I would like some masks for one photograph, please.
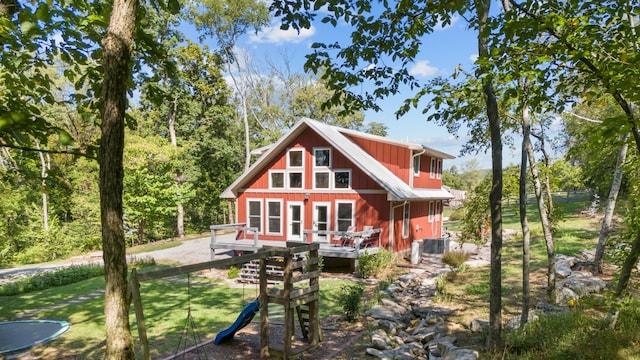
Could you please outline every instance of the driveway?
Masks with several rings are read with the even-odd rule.
[[[180,245],[170,248],[140,253],[128,256],[129,259],[151,257],[158,261],[170,261],[182,264],[191,264],[209,261],[211,260],[211,255],[209,246],[211,238],[209,236],[183,241]],[[56,264],[43,264],[27,265],[14,268],[0,269],[0,285],[15,278],[29,275],[37,272],[53,270],[67,266],[93,263],[98,264],[102,264],[102,251],[89,253],[85,255],[73,257]],[[227,251],[223,249],[218,249],[216,253],[216,259],[223,258]],[[217,235],[218,239],[228,237],[235,238],[235,233],[227,233],[229,234]]]

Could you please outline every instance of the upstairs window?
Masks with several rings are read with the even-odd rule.
[[[350,189],[351,187],[351,170],[335,170],[334,173],[334,188],[337,189]]]
[[[421,156],[414,156],[413,159],[413,175],[415,176],[419,176],[420,174],[420,162]]]
[[[439,179],[441,179],[442,175],[442,160],[440,159],[438,159],[436,163],[436,177]]]
[[[436,160],[435,158],[431,158],[430,174],[430,178],[435,178],[436,166]]]
[[[314,150],[314,167],[327,168],[331,167],[331,149],[329,148],[317,148],[315,149]]]
[[[317,189],[329,189],[330,187],[330,174],[327,170],[323,172],[315,172],[314,175],[314,188]]]
[[[269,187],[272,189],[284,189],[285,187],[285,175],[284,171],[271,171],[269,174]]]
[[[287,167],[290,168],[302,168],[304,164],[303,161],[304,157],[303,156],[303,149],[292,149],[288,151],[287,160]]]
[[[303,176],[302,172],[289,172],[289,188],[292,189],[300,189],[304,187],[302,185],[303,181]]]

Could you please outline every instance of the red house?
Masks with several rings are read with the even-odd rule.
[[[235,200],[237,221],[244,226],[244,237],[250,239],[255,236],[255,247],[259,242],[271,245],[288,241],[321,242],[321,255],[341,257],[357,257],[358,249],[365,245],[374,248],[385,247],[396,252],[410,250],[413,240],[438,239],[442,237],[442,219],[443,201],[454,197],[442,187],[442,163],[444,159],[454,159],[451,155],[420,145],[407,143],[329,125],[303,117],[288,133],[266,150],[256,162],[221,194],[222,198]],[[348,247],[344,241],[336,243],[337,239],[352,239],[356,237],[358,246],[351,242],[349,248],[356,248],[356,255],[350,254]],[[212,248],[225,248],[221,243],[214,247],[215,240],[212,234]],[[371,235],[375,235],[374,241],[364,244]]]

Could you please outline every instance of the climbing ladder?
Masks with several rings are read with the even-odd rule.
[[[269,258],[260,260],[260,292],[261,318],[261,357],[274,356],[284,359],[298,358],[301,353],[317,346],[321,340],[319,320],[319,288],[318,245],[287,242],[288,249],[276,248],[268,248],[276,257]],[[270,317],[269,308],[271,304],[278,304],[284,306],[284,337],[273,342],[269,341],[269,327]],[[302,334],[306,340],[306,344],[294,344],[295,320],[296,314]],[[275,266],[283,275],[268,275],[267,270],[271,266]],[[268,287],[268,281],[272,280],[283,284],[278,286]],[[306,252],[310,253],[308,257],[299,256]]]

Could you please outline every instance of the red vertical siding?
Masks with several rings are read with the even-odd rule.
[[[348,137],[354,142],[379,161],[383,165],[403,181],[408,184],[409,180],[411,165],[411,150],[406,147],[394,145],[387,143],[377,142],[367,139],[359,137]]]

